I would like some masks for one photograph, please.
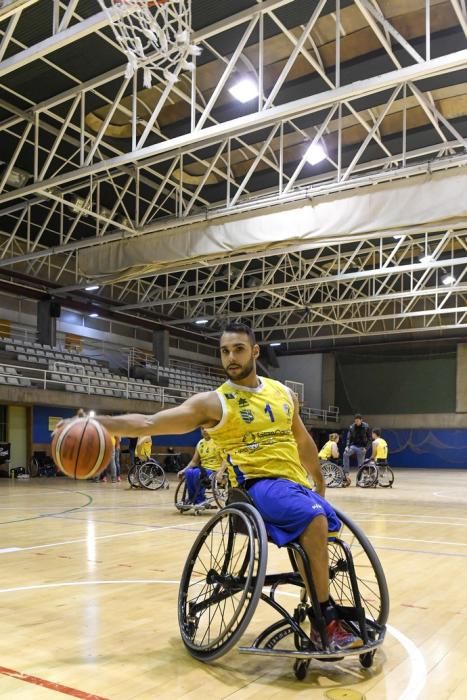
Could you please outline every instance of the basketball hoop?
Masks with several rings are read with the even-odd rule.
[[[144,72],[144,86],[148,88],[151,86],[153,72],[159,73],[169,83],[177,82],[180,70],[194,70],[194,65],[190,58],[201,53],[200,48],[190,43],[191,27],[191,0],[98,0],[109,16],[116,40],[127,56],[128,62],[125,77],[130,79],[141,66]]]

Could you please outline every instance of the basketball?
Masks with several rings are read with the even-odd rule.
[[[86,479],[97,475],[106,468],[111,458],[113,446],[110,435],[101,424],[91,418],[76,418],[63,426],[63,427],[54,434],[51,445],[52,458],[59,469],[67,476],[74,479]]]

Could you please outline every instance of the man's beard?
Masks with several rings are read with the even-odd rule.
[[[243,380],[251,374],[254,369],[254,359],[252,358],[248,364],[243,367],[241,371],[236,370],[236,371],[232,373],[226,368],[224,370],[230,380],[234,382],[239,380]]]

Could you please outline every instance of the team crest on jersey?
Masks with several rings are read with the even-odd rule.
[[[238,403],[238,404],[240,407],[249,405],[248,404],[248,400],[243,398],[239,398]]]
[[[251,410],[249,409],[241,409],[240,411],[240,415],[243,420],[248,424],[254,421],[254,416]]]

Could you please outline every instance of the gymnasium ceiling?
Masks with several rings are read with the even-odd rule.
[[[455,216],[436,217],[437,202],[427,201],[428,215],[394,230],[394,222],[367,230],[331,231],[297,242],[291,217],[272,241],[267,232],[253,246],[240,235],[247,219],[253,230],[258,217],[282,215],[287,207],[349,201],[359,205],[359,196],[399,182],[426,182],[467,169],[467,12],[465,0],[192,0],[192,41],[202,49],[194,72],[182,72],[177,83],[169,85],[156,73],[150,88],[143,87],[141,70],[135,80],[125,78],[126,61],[99,0],[0,0],[0,286],[29,297],[53,296],[69,307],[165,329],[203,341],[217,334],[223,321],[241,318],[252,323],[263,343],[278,342],[277,353],[328,349],[372,342],[463,337],[467,330],[467,242],[464,200]],[[260,98],[241,104],[228,89],[245,75],[260,86]],[[311,143],[324,147],[325,159],[313,166],[303,156]],[[161,261],[148,243],[162,233],[169,254]],[[220,229],[234,231],[227,246],[216,239],[203,249],[203,241]],[[90,259],[109,257],[105,271],[89,275]],[[189,258],[193,241],[204,252]],[[100,289],[84,291],[93,283]]]

